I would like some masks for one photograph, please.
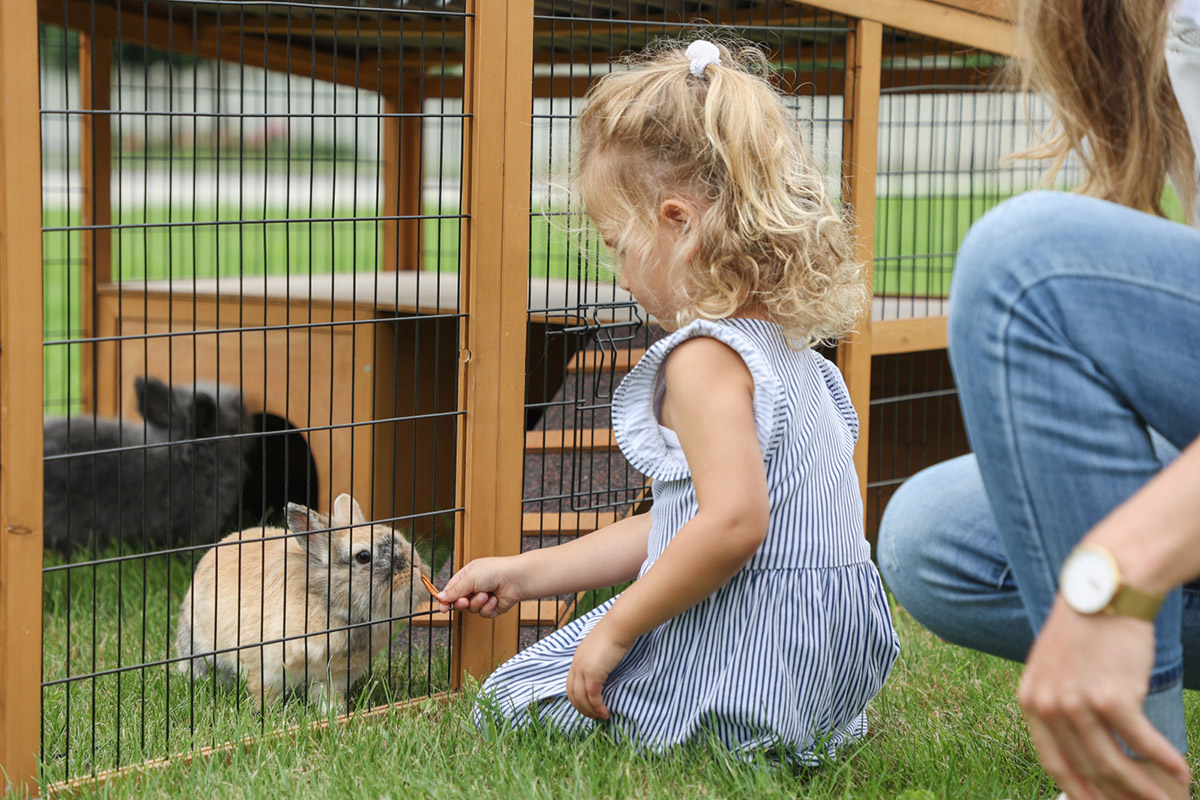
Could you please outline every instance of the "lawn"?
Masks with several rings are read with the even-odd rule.
[[[290,737],[268,739],[222,758],[177,764],[102,786],[95,794],[100,797],[295,798],[298,792],[307,797],[431,798],[473,800],[492,798],[707,798],[897,798],[901,800],[1051,798],[1055,788],[1038,766],[1012,695],[1020,672],[1016,665],[950,646],[929,635],[901,609],[893,612],[904,648],[889,683],[868,709],[872,732],[860,745],[837,760],[799,775],[762,762],[741,763],[714,745],[705,742],[664,756],[638,756],[600,733],[575,740],[542,730],[482,734],[473,723],[471,694],[465,693],[444,701],[427,701],[378,721],[305,731]],[[1200,735],[1200,719],[1192,692],[1187,694],[1190,735]],[[235,697],[220,696],[225,712],[232,713]],[[262,730],[249,720],[238,732]],[[284,720],[274,717],[264,727],[268,730]]]

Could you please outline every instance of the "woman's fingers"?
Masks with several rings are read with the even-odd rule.
[[[1098,796],[1088,788],[1087,783],[1073,765],[1077,759],[1070,757],[1064,748],[1063,737],[1058,733],[1040,716],[1026,709],[1026,715],[1031,737],[1046,770],[1055,780],[1059,787],[1067,797],[1077,800],[1097,800]]]
[[[1139,764],[1122,750],[1107,722],[1089,711],[1067,721],[1069,729],[1063,732],[1064,741],[1073,745],[1076,755],[1073,761],[1085,778],[1104,798],[1145,798],[1149,800],[1168,800],[1162,790]]]
[[[1108,800],[1112,798],[1136,798],[1148,800],[1168,800],[1170,796],[1151,776],[1139,761],[1127,756],[1113,732],[1119,733],[1134,751],[1143,754],[1186,787],[1190,778],[1185,761],[1143,715],[1139,705],[1115,710],[1106,709],[1108,717],[1101,716],[1097,710],[1095,698],[1061,695],[1043,704],[1027,704],[1026,711],[1031,735],[1046,768],[1071,800]]]
[[[1185,787],[1190,783],[1191,773],[1186,761],[1165,736],[1152,725],[1140,708],[1124,709],[1108,719],[1106,727],[1110,727],[1121,736],[1130,749],[1143,759],[1158,766],[1165,772],[1176,779]]]

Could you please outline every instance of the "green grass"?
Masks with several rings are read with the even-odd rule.
[[[220,685],[208,678],[191,683],[172,663],[159,663],[175,657],[174,636],[182,599],[194,570],[190,557],[151,554],[147,558],[46,572],[43,581],[43,682],[67,681],[44,688],[42,698],[43,768],[46,779],[51,781],[208,746],[323,717],[319,711],[298,699],[271,707],[261,716],[253,709],[245,687]],[[391,657],[382,653],[369,677],[362,680],[352,700],[354,708],[367,708],[401,699],[424,696],[448,688],[449,658],[445,646],[436,644],[428,628],[397,624]],[[120,555],[115,545],[99,553],[101,559]],[[61,557],[47,554],[47,567],[66,563]],[[93,678],[78,677],[112,671]]]
[[[95,794],[100,797],[294,798],[298,792],[307,797],[436,798],[440,800],[502,798],[744,798],[896,798],[900,800],[1052,798],[1055,787],[1038,765],[1013,697],[1020,667],[943,643],[925,631],[902,610],[894,613],[904,648],[890,681],[868,709],[871,731],[866,740],[837,760],[800,774],[761,763],[742,763],[712,743],[700,743],[664,756],[638,755],[601,733],[575,739],[538,729],[486,735],[471,722],[472,698],[468,692],[445,702],[427,702],[379,721],[298,733],[294,737],[268,740],[224,758],[173,765],[102,786]],[[1190,734],[1200,735],[1195,697],[1187,693]],[[273,717],[263,726],[250,719],[237,733],[270,730],[283,720]],[[218,702],[228,712],[235,698],[221,695]]]

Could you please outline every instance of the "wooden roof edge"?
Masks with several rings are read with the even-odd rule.
[[[1011,0],[785,0],[789,3],[815,7],[854,19],[871,20],[897,30],[928,36],[986,51],[1009,55],[1014,52],[1014,30],[1005,9],[1010,8]],[[998,18],[992,14],[1006,14]]]

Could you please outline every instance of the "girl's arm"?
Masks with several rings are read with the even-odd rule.
[[[624,519],[570,542],[509,557],[485,558],[472,561],[456,573],[438,595],[441,610],[473,611],[487,617],[499,616],[521,600],[546,597],[609,586],[633,579],[645,559],[651,523],[650,514],[641,514]]]
[[[753,555],[766,537],[769,509],[765,467],[756,430],[752,403],[754,382],[743,360],[734,350],[713,338],[697,337],[677,346],[667,361],[663,421],[676,432],[684,449],[698,499],[699,512],[680,530],[665,551],[643,577],[626,590],[579,647],[568,678],[568,696],[581,713],[598,719],[609,716],[600,694],[605,679],[638,637],[700,602],[726,583]]]

